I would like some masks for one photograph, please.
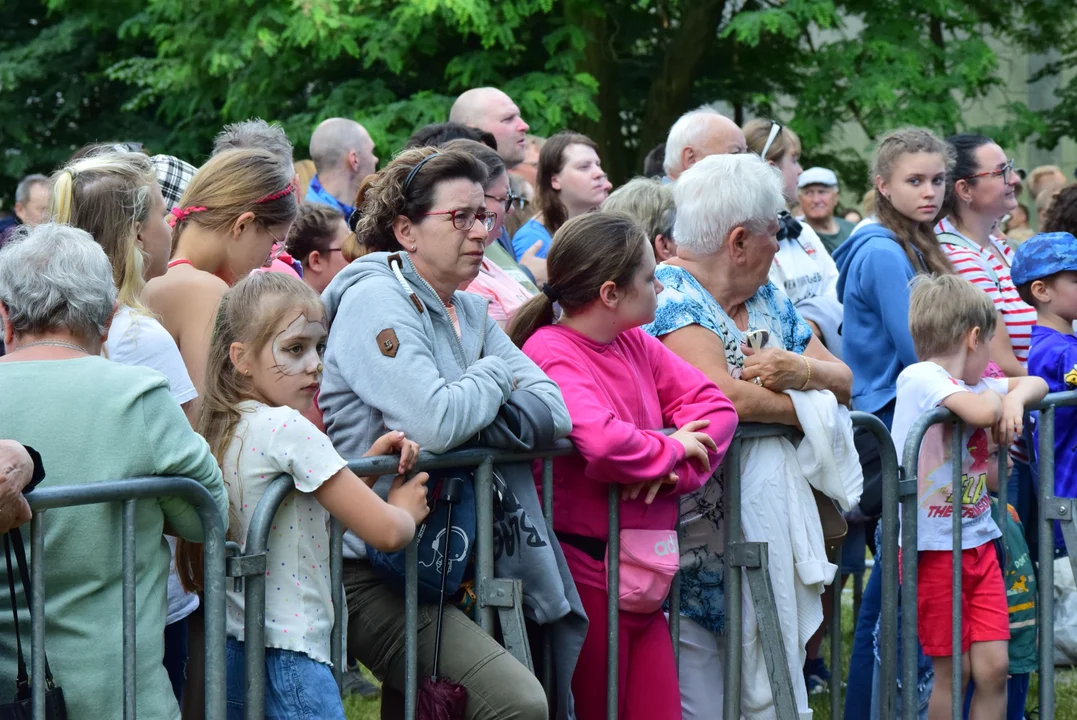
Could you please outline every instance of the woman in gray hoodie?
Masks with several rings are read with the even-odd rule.
[[[571,424],[559,390],[508,338],[487,314],[486,299],[457,290],[479,273],[492,216],[487,213],[483,192],[487,168],[467,153],[420,148],[405,151],[380,172],[365,181],[357,199],[349,251],[359,258],[338,274],[323,295],[331,325],[320,402],[328,434],[343,457],[359,458],[386,428],[403,431],[427,450],[438,454],[465,445],[538,448],[568,434]],[[587,626],[582,608],[556,538],[546,532],[529,464],[518,463],[495,468],[515,503],[503,503],[494,525],[520,523],[529,529],[527,543],[495,543],[495,575],[523,580],[527,618],[547,627],[554,644],[556,717],[574,717],[569,683]],[[551,712],[537,678],[454,607],[446,608],[440,674],[468,688],[467,718],[548,718]],[[349,651],[384,680],[382,717],[391,717],[404,683],[404,623],[401,595],[374,571],[358,538],[346,537],[344,581],[351,616],[348,639]],[[419,674],[431,674],[436,606],[423,604],[419,616]],[[505,413],[528,421],[508,424],[519,432],[506,433]]]

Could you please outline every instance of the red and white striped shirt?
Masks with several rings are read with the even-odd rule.
[[[995,251],[1005,259],[1004,264],[987,248],[972,249],[943,243],[942,248],[953,265],[957,274],[981,288],[989,295],[998,311],[1002,313],[1015,357],[1023,364],[1027,363],[1031,340],[1031,327],[1036,324],[1037,317],[1035,309],[1021,300],[1012,280],[1010,268],[1014,253],[1008,244],[995,238],[991,238]],[[958,232],[948,218],[944,218],[934,227],[937,234],[950,233],[966,239],[972,247],[980,247],[977,243]],[[998,285],[986,268],[991,268],[998,279]]]

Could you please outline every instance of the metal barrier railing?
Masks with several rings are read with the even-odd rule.
[[[1055,407],[1077,405],[1077,391],[1049,395],[1040,403],[1026,409],[1026,426],[1028,411],[1039,410],[1038,480],[1040,559],[1038,571],[1039,675],[1039,717],[1049,720],[1054,717],[1053,604],[1054,521],[1061,521],[1072,564],[1077,572],[1077,529],[1073,525],[1074,505],[1072,499],[1055,497],[1054,454]],[[917,530],[919,450],[924,436],[933,425],[948,422],[953,424],[951,457],[953,471],[952,488],[962,488],[963,423],[946,408],[937,408],[922,415],[910,429],[905,445],[900,480],[896,483],[884,483],[882,638],[895,638],[898,610],[898,506],[900,502],[901,545],[905,548],[917,548]],[[917,552],[903,552],[901,556],[901,681],[902,718],[911,720],[917,717],[917,666],[918,646],[917,623]],[[952,681],[953,719],[961,720],[964,706],[961,658],[962,621],[961,604],[961,526],[964,492],[952,491],[953,572]],[[882,644],[882,718],[896,718],[897,683],[894,673],[897,667],[897,645],[891,641]],[[998,504],[996,521],[1004,532],[1008,478],[1008,452],[1004,447],[998,454]]]
[[[207,677],[224,679],[225,673],[225,530],[216,502],[204,487],[192,479],[180,477],[142,477],[130,479],[73,486],[57,486],[37,488],[25,497],[34,513],[31,523],[31,659],[32,720],[45,720],[45,573],[46,569],[45,524],[48,510],[82,505],[122,502],[122,593],[123,662],[122,673],[124,696],[123,719],[132,720],[136,717],[135,552],[135,505],[136,501],[168,496],[185,499],[196,508],[203,529],[205,556],[205,591],[203,602],[205,617],[205,660]],[[226,689],[223,682],[207,683],[205,698],[205,720],[224,720],[226,709]]]
[[[767,543],[747,543],[740,541],[740,454],[744,440],[781,436],[796,438],[797,432],[788,426],[741,424],[726,455],[725,466],[727,583],[725,597],[728,634],[724,663],[727,717],[739,716],[740,701],[742,598],[741,569],[746,569],[762,632],[765,656],[780,720],[797,717],[789,673],[768,574]],[[476,512],[476,584],[478,624],[491,636],[495,631],[495,611],[512,603],[512,581],[493,577],[493,464],[543,460],[542,507],[549,534],[553,535],[552,458],[574,452],[570,442],[561,440],[553,449],[522,453],[472,447],[439,455],[421,453],[414,470],[475,468]],[[264,648],[266,544],[276,510],[294,489],[293,479],[282,475],[273,482],[253,512],[243,556],[228,558],[228,576],[246,579],[245,596],[246,714],[249,719],[264,715]],[[618,676],[619,517],[621,485],[611,485],[609,492],[607,686],[607,718],[617,718]],[[405,679],[404,696],[406,720],[415,719],[418,688],[418,584],[417,541],[408,546],[405,581]],[[332,639],[331,658],[339,687],[341,683],[344,610],[342,579],[342,528],[333,520],[330,551],[335,624]],[[853,426],[866,428],[880,441],[885,483],[897,484],[896,454],[885,426],[871,414],[852,412]],[[361,476],[395,474],[399,460],[394,456],[364,458],[349,463],[349,469]],[[680,576],[678,572],[671,589],[669,622],[675,656],[679,666]],[[840,593],[835,592],[831,631],[831,658],[840,658]],[[548,699],[552,703],[552,657],[547,641],[541,672]],[[836,672],[831,679],[831,704],[835,711],[840,707],[840,677]],[[530,668],[525,638],[523,652],[514,654]]]
[[[725,594],[725,609],[727,632],[724,663],[724,717],[741,717],[741,707],[742,581],[740,569],[745,568],[751,586],[755,574],[757,588],[751,588],[757,616],[767,604],[767,543],[748,543],[741,540],[741,521],[739,503],[741,488],[740,466],[742,445],[745,440],[779,436],[795,439],[800,435],[791,427],[748,423],[740,426],[725,458],[726,581]],[[760,620],[760,634],[779,720],[798,718],[777,616],[772,621]],[[884,487],[896,484],[898,476],[895,448],[885,425],[872,414],[853,411],[850,415],[854,428],[866,429],[877,440],[881,457]],[[830,652],[833,671],[830,680],[831,717],[838,718],[841,713],[840,664],[841,642],[841,598],[838,590],[840,575],[835,578],[830,631]],[[773,597],[768,602],[773,607]]]

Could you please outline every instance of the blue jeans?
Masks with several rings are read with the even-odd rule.
[[[849,668],[844,713],[845,720],[862,720],[870,716],[872,689],[874,670],[874,630],[881,611],[881,572],[871,572],[861,600],[860,612],[856,622]],[[874,413],[889,429],[892,424],[894,402]],[[875,568],[879,569],[879,557],[875,557]],[[879,522],[877,534],[883,523]]]
[[[265,648],[265,717],[269,720],[345,720],[341,697],[329,665],[314,660],[303,653],[273,648]],[[227,720],[244,720],[246,684],[244,643],[229,636],[227,640],[226,670],[227,674]]]
[[[186,680],[186,670],[188,658],[188,621],[186,617],[165,627],[164,642],[165,649],[163,663],[169,676],[176,699],[182,706],[182,698],[183,690]]]
[[[849,668],[844,716],[846,720],[876,719],[880,717],[881,699],[879,679],[879,656],[876,649],[876,640],[881,618],[881,581],[882,575],[881,548],[881,522],[876,529],[876,544],[880,551],[862,597],[860,614],[857,619]],[[920,699],[920,713],[926,718],[926,705],[933,687],[933,667],[931,661],[923,653],[918,644],[918,695]],[[899,605],[897,638],[901,637],[901,609]],[[900,682],[901,654],[899,645],[898,654],[898,677]],[[900,693],[897,704],[900,709]]]

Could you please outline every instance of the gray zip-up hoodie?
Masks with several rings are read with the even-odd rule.
[[[526,390],[545,404],[553,420],[555,438],[565,437],[572,426],[558,386],[524,355],[487,314],[487,301],[474,294],[456,291],[452,300],[461,331],[458,337],[444,303],[411,263],[407,253],[375,253],[356,260],[338,274],[323,294],[330,326],[320,403],[327,431],[337,451],[345,458],[358,458],[387,430],[401,430],[428,452],[442,453],[467,443],[490,425],[515,389]],[[513,527],[526,526],[527,542],[495,542],[495,576],[523,580],[526,617],[546,626],[553,640],[558,718],[575,718],[569,683],[587,630],[586,616],[557,539],[546,531],[529,462],[496,467],[518,503],[502,503],[503,514],[512,515]],[[362,542],[349,532],[345,537],[345,557],[365,557]],[[499,522],[494,534],[513,532],[508,522]],[[376,488],[384,495],[392,478],[381,478]]]

